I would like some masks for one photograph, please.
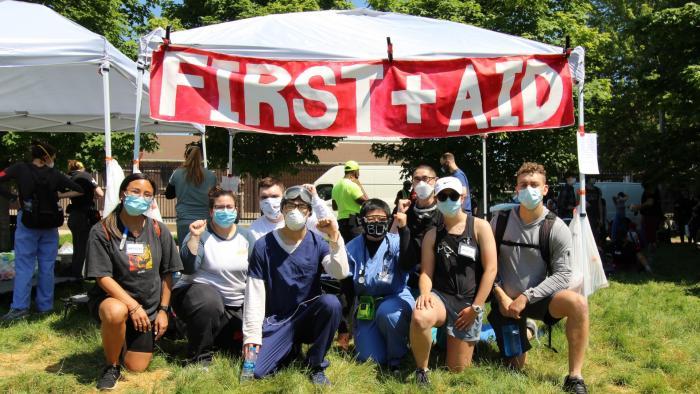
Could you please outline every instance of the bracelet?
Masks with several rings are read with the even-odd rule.
[[[168,305],[160,305],[158,309],[159,311],[163,311],[167,313],[169,313],[170,309],[170,306]]]

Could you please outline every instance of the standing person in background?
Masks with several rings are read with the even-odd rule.
[[[82,278],[82,274],[88,237],[90,229],[99,219],[99,214],[95,203],[95,199],[104,197],[104,193],[95,180],[90,174],[85,171],[85,167],[80,161],[74,160],[69,160],[68,165],[69,175],[72,181],[81,186],[83,190],[83,195],[71,198],[71,203],[66,210],[69,215],[68,224],[72,236],[73,250],[71,269],[72,275],[76,278]]]
[[[574,186],[576,182],[576,177],[573,172],[568,172],[565,176],[566,183],[563,187],[559,194],[557,202],[558,216],[568,225],[571,221],[573,217],[573,211],[577,204],[576,192]]]
[[[394,213],[397,212],[399,200],[408,200],[412,201],[415,200],[416,196],[415,192],[412,188],[412,181],[407,180],[404,181],[402,189],[398,191],[394,203],[395,207],[394,209]]]
[[[38,272],[36,298],[36,308],[39,313],[47,313],[53,310],[54,280],[54,266],[58,249],[58,229],[63,223],[64,217],[59,205],[60,198],[81,196],[82,188],[55,168],[56,149],[44,142],[33,142],[31,148],[31,163],[19,162],[0,172],[0,183],[13,180],[17,183],[18,196],[12,196],[11,200],[17,198],[20,203],[17,218],[17,227],[15,235],[15,268],[16,274],[13,286],[13,299],[9,312],[1,318],[6,322],[28,317],[34,270],[38,260]],[[63,192],[68,189],[72,191]]]
[[[356,236],[362,233],[362,228],[358,216],[361,206],[368,198],[366,193],[359,180],[360,172],[360,168],[358,163],[352,160],[345,163],[344,171],[345,175],[339,182],[335,184],[332,190],[333,209],[338,211],[338,217],[339,231],[345,242],[349,242]]]
[[[249,230],[254,240],[259,239],[275,229],[279,229],[284,227],[284,217],[281,211],[282,194],[284,189],[284,184],[278,179],[271,177],[266,177],[259,181],[258,185],[259,205],[263,215],[257,219],[250,225]],[[307,221],[307,229],[323,236],[323,233],[316,228],[319,219],[328,218],[335,222],[335,217],[326,204],[318,195],[314,185],[306,184],[302,186],[308,190],[312,197],[312,210],[311,215]]]
[[[611,232],[611,239],[613,243],[617,242],[620,235],[626,233],[626,206],[629,196],[621,191],[615,196],[612,197],[615,209],[615,218],[614,216]]]
[[[185,161],[181,167],[175,170],[170,179],[165,192],[166,199],[173,199],[177,197],[176,210],[176,220],[178,241],[181,245],[189,230],[189,225],[196,220],[205,219],[209,216],[208,201],[208,191],[216,185],[216,177],[213,172],[204,168],[200,145],[190,144],[185,151]]]
[[[590,178],[590,181],[586,183],[586,193],[585,197],[586,203],[586,212],[596,243],[599,248],[602,247],[605,236],[605,208],[603,204],[602,192],[601,189],[595,186],[596,180],[595,178]]]
[[[464,202],[462,207],[465,212],[471,213],[472,209],[470,193],[469,182],[466,175],[456,164],[454,154],[447,152],[440,157],[440,164],[445,175],[455,177],[460,180],[463,187]]]
[[[643,185],[644,191],[641,198],[641,204],[633,205],[630,209],[642,215],[641,222],[643,243],[648,246],[648,250],[650,254],[649,258],[650,264],[656,249],[657,235],[658,228],[661,223],[663,214],[661,206],[661,199],[658,187],[646,181]]]
[[[687,189],[683,189],[678,195],[674,203],[674,219],[677,225],[681,243],[684,243],[684,239],[686,234],[686,226],[688,223],[692,214],[693,204],[692,200],[689,197]],[[690,233],[688,239],[690,243]]]

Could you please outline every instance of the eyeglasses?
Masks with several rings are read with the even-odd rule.
[[[125,194],[129,196],[138,197],[142,197],[146,199],[147,200],[152,200],[154,197],[152,193],[148,192],[143,192],[143,194],[140,190],[134,189],[130,189],[132,190],[126,190]]]
[[[283,211],[288,212],[297,209],[302,213],[306,213],[310,211],[310,206],[307,204],[302,202],[300,203],[294,202],[292,201],[288,201],[284,203],[282,207]]]
[[[458,201],[461,195],[455,191],[451,191],[451,192],[447,193],[449,192],[440,193],[436,196],[439,201],[442,202],[446,201],[448,198],[452,201]]]
[[[232,204],[227,204],[229,205],[215,205],[212,207],[216,210],[224,210],[222,209],[230,210],[234,210],[235,208],[236,207]]]
[[[428,183],[436,180],[437,178],[438,177],[428,176],[415,176],[411,179],[413,179],[413,182],[418,183],[422,181]]]
[[[364,218],[366,222],[370,223],[387,221],[388,220],[387,216],[383,215],[370,215],[372,216],[367,216]]]

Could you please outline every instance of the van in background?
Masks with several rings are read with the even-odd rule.
[[[383,200],[393,209],[396,196],[398,192],[403,186],[403,181],[401,173],[403,167],[395,165],[360,165],[360,180],[369,198],[378,198]],[[332,203],[331,194],[333,186],[344,176],[344,165],[338,165],[329,169],[314,182],[319,197],[326,201],[327,205],[332,208]]]
[[[615,213],[615,205],[613,199],[619,192],[623,192],[628,196],[625,213],[627,218],[639,225],[641,220],[640,216],[631,211],[630,206],[634,204],[640,204],[643,191],[642,183],[628,182],[607,182],[601,181],[594,184],[601,190],[603,199],[605,199],[606,209],[606,220],[609,224],[614,219]]]

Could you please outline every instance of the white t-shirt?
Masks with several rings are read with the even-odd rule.
[[[213,233],[208,237],[204,245],[204,256],[200,267],[193,275],[183,275],[176,287],[194,283],[207,284],[215,288],[223,296],[225,306],[241,306],[243,303],[247,277],[249,255],[252,250],[254,241],[247,230],[238,227],[236,234],[229,240],[223,239]]]

